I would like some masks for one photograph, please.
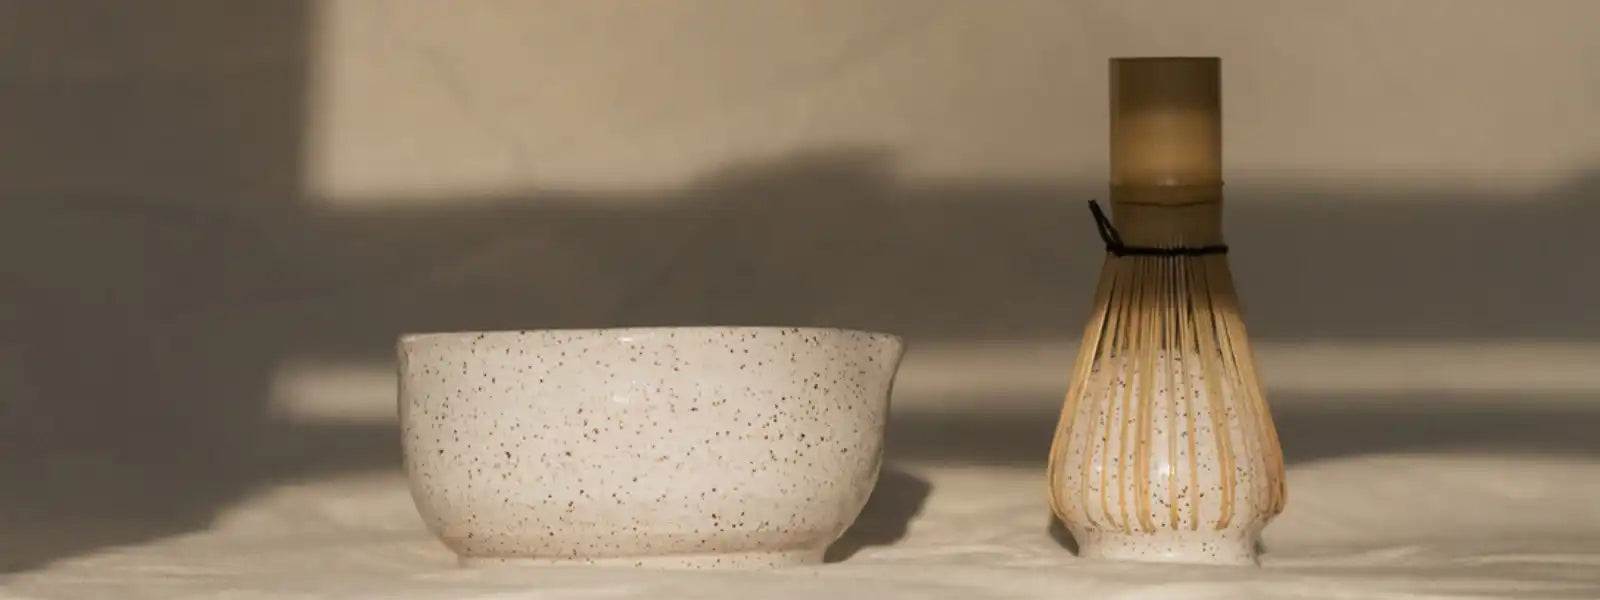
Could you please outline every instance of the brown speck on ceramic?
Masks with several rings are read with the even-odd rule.
[[[824,549],[856,519],[877,479],[891,385],[903,351],[901,339],[887,334],[820,328],[684,327],[427,334],[404,336],[398,344],[402,445],[413,498],[427,526],[468,565],[571,563],[700,568],[757,568],[820,562]]]

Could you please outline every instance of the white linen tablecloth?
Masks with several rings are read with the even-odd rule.
[[[1291,470],[1291,507],[1268,531],[1262,568],[1113,564],[1077,559],[1049,534],[1039,469],[898,464],[885,474],[886,483],[910,478],[927,482],[926,500],[897,543],[865,547],[846,560],[812,567],[757,572],[645,570],[573,567],[473,571],[457,568],[451,554],[422,529],[400,473],[382,472],[266,488],[225,512],[206,530],[127,547],[107,548],[5,578],[0,599],[110,598],[176,600],[194,598],[416,599],[693,598],[975,599],[982,598],[1264,598],[1279,599],[1600,598],[1600,465],[1557,458],[1476,458],[1469,456],[1371,456],[1328,461]]]

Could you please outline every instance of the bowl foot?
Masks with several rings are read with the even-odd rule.
[[[467,568],[521,567],[582,565],[603,566],[618,566],[667,569],[760,569],[818,564],[822,562],[823,550],[799,550],[790,551],[693,554],[587,558],[581,557],[464,556],[459,558],[460,566]]]

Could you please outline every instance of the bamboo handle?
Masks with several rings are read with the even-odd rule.
[[[1131,188],[1168,187],[1204,187],[1221,185],[1221,112],[1220,59],[1212,57],[1150,57],[1146,58],[1113,58],[1110,63],[1110,161],[1112,186]],[[1150,198],[1148,202],[1162,204],[1192,201],[1189,194],[1154,194],[1139,194]]]

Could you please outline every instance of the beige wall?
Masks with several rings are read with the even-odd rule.
[[[1571,177],[1600,161],[1599,3],[1582,0],[1445,0],[1314,2],[1225,0],[1212,2],[1096,1],[669,2],[485,1],[450,3],[345,0],[318,5],[308,180],[315,195],[330,206],[369,206],[408,196],[495,194],[545,186],[629,187],[674,185],[735,161],[840,145],[882,148],[906,177],[1101,179],[1104,173],[1105,58],[1119,55],[1206,54],[1225,58],[1228,157],[1231,179],[1383,180],[1499,187],[1536,186]]]
[[[24,516],[39,535],[0,535],[0,555],[32,563],[202,527],[220,506],[270,482],[396,467],[391,344],[399,331],[632,324],[809,324],[877,328],[904,334],[912,344],[897,389],[890,459],[1041,466],[1101,256],[1082,199],[1104,192],[1106,58],[1117,55],[1210,54],[1225,58],[1231,256],[1291,462],[1358,454],[1486,446],[1548,452],[1592,451],[1600,333],[1590,242],[1600,217],[1600,3],[1592,0],[1098,1],[618,0],[0,0],[0,482],[0,514]],[[60,536],[62,522],[127,523],[83,536]],[[106,459],[91,463],[49,463],[83,453]]]

